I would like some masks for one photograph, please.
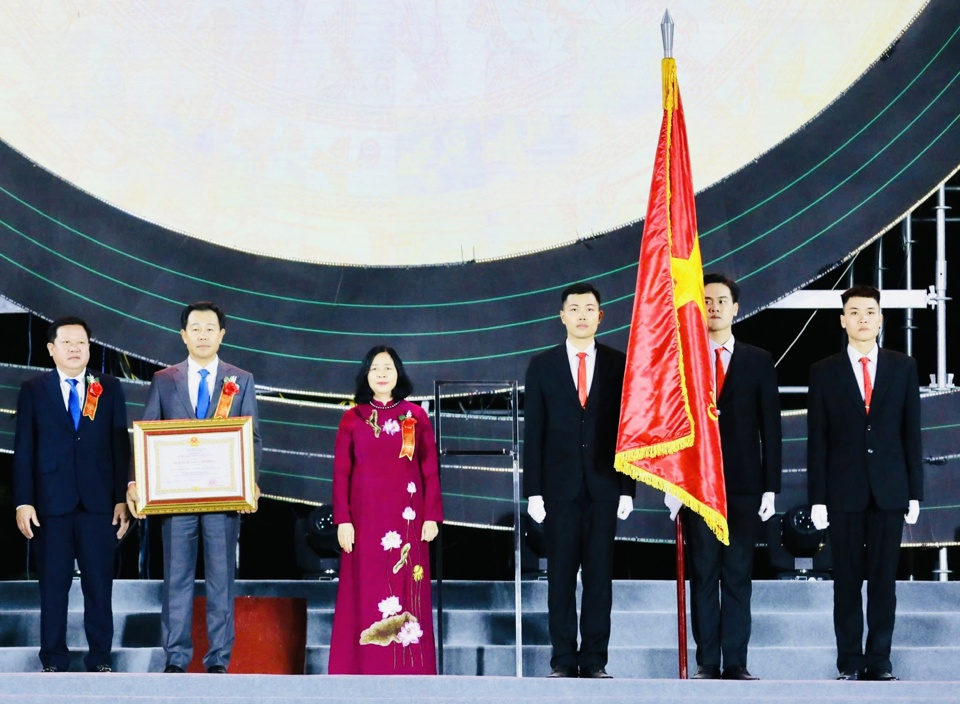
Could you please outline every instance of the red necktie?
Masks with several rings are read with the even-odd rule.
[[[715,349],[716,359],[716,397],[718,400],[725,378],[725,373],[722,358],[723,346]]]
[[[873,389],[868,367],[869,361],[868,357],[865,356],[860,358],[863,371],[864,400],[866,413],[869,414]]]
[[[577,378],[578,397],[581,405],[585,409],[587,402],[587,378],[586,359],[587,353],[581,352],[576,355],[579,359]]]

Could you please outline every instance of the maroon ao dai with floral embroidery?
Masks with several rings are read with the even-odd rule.
[[[419,406],[407,401],[384,405],[374,402],[353,407],[344,414],[337,433],[334,455],[333,497],[334,523],[353,523],[356,537],[352,552],[342,554],[328,668],[329,674],[436,674],[435,648],[428,544],[420,539],[424,520],[443,521],[436,442],[427,414]],[[404,456],[404,424],[411,428],[413,440],[412,459]]]

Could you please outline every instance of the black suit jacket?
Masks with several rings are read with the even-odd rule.
[[[124,502],[130,453],[125,400],[119,381],[110,375],[89,373],[98,377],[103,389],[93,421],[82,415],[77,431],[63,401],[58,372],[53,370],[28,380],[22,384],[18,400],[13,466],[14,506],[31,505],[39,515],[66,515],[81,505],[87,512],[112,514],[116,505]],[[81,412],[85,401],[80,398]]]
[[[823,360],[811,367],[808,400],[808,491],[811,504],[824,504],[831,510],[852,512],[866,510],[871,491],[878,507],[885,510],[906,510],[909,500],[923,499],[923,488],[919,385],[915,359],[900,353],[879,349],[869,417],[865,412],[864,403],[846,350]]]
[[[635,496],[635,480],[613,469],[619,427],[620,407],[626,358],[623,353],[598,343],[594,373],[586,408],[581,408],[568,360],[565,343],[532,357],[525,380],[523,476],[525,497],[540,495],[546,500],[573,500],[584,486],[592,499],[616,501],[620,495]]]
[[[726,489],[728,493],[757,494],[780,491],[782,462],[780,405],[776,371],[769,352],[736,340],[718,401],[719,423]]]

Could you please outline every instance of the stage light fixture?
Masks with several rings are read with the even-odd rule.
[[[340,547],[337,538],[337,527],[334,523],[332,506],[324,505],[316,508],[305,518],[296,519],[294,533],[295,552],[298,566],[304,571],[304,579],[335,580],[339,577]]]
[[[779,579],[803,581],[829,579],[832,565],[832,557],[826,532],[815,528],[811,519],[809,506],[799,506],[789,509],[785,514],[775,516],[767,522],[767,543],[771,565],[782,570],[778,575]]]
[[[542,580],[547,578],[547,543],[544,526],[534,521],[528,514],[524,513],[521,518],[521,523],[523,534],[523,539],[521,543],[521,578],[531,580]]]

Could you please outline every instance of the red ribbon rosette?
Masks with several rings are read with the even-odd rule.
[[[236,377],[225,377],[221,390],[221,392],[214,415],[214,419],[226,419],[229,415],[230,409],[232,405],[233,397],[240,393],[240,388],[236,381]]]
[[[94,420],[98,404],[98,400],[103,392],[103,388],[97,378],[93,377],[88,377],[87,382],[87,391],[82,415],[87,417],[91,420]]]
[[[416,420],[409,411],[406,416],[401,416],[402,445],[399,457],[401,458],[405,457],[412,461],[415,448],[415,430]]]

